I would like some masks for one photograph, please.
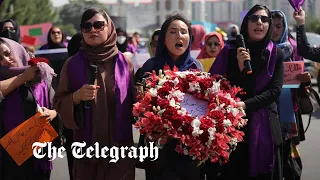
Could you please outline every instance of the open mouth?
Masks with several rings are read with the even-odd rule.
[[[183,44],[181,43],[176,43],[175,46],[177,48],[182,48],[183,46]]]
[[[262,29],[258,28],[253,30],[255,31],[253,32],[262,32]]]

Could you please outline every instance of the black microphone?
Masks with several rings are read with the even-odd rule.
[[[92,64],[92,65],[89,66],[89,83],[90,85],[94,85],[94,81],[95,82],[98,70],[97,71],[97,66]],[[86,108],[90,108],[91,106],[91,101],[85,101],[84,104],[85,102],[84,107]]]
[[[238,34],[236,37],[237,48],[242,47],[246,49],[246,48],[243,36],[242,34]],[[251,65],[249,60],[245,60],[244,63],[244,64],[247,74],[252,74],[252,70]]]

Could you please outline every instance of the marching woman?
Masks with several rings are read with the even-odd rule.
[[[203,41],[206,35],[206,31],[204,27],[204,26],[198,24],[196,25],[192,25],[192,39],[191,50],[201,50],[203,47]]]
[[[304,140],[304,130],[302,121],[302,117],[297,104],[297,89],[283,88],[279,99],[280,119],[282,133],[284,141],[283,146],[282,160],[283,162],[283,175],[285,179],[293,179],[297,178],[300,179],[302,167],[299,166],[300,172],[295,172],[297,168],[294,168],[294,164],[292,164],[293,158],[291,152],[293,152],[293,148],[298,148],[296,147],[300,142],[300,140]],[[272,11],[273,29],[272,40],[277,47],[282,49],[284,53],[284,62],[299,61],[304,61],[300,58],[294,59],[298,57],[294,55],[294,47],[289,40],[289,37],[287,23],[285,15],[282,11]],[[297,78],[301,83],[300,87],[305,88],[304,86],[310,84],[311,78],[310,74],[307,71],[298,75]]]
[[[214,58],[217,57],[221,50],[224,46],[224,42],[222,37],[220,33],[214,32],[213,32],[206,35],[205,40],[205,45],[203,49],[201,51],[197,58],[198,59]]]
[[[7,92],[4,93],[5,99],[1,102],[0,131],[1,138],[3,136],[37,113],[39,107],[41,107],[43,114],[48,122],[52,123],[59,122],[59,117],[56,111],[52,110],[52,100],[54,93],[51,83],[52,79],[55,75],[52,68],[44,62],[34,66],[28,66],[27,61],[29,61],[27,53],[23,47],[17,43],[11,40],[3,38],[4,39],[0,39],[0,65],[1,69],[0,76],[1,85],[4,81],[8,88],[6,88]],[[17,165],[11,156],[5,150],[1,148],[0,157],[0,178],[3,180],[11,180],[16,179],[27,180],[31,179],[40,180],[49,180],[52,168],[52,162],[46,157],[43,159],[37,159],[33,156],[26,160],[21,166]],[[21,78],[22,82],[28,81],[27,85],[19,83],[19,78]],[[8,87],[15,86],[15,89]],[[36,78],[31,78],[35,76],[37,74]],[[11,76],[16,75],[16,78]]]
[[[133,141],[132,126],[134,120],[132,112],[135,97],[134,92],[134,75],[132,62],[119,51],[116,44],[117,40],[116,30],[112,21],[105,11],[93,8],[85,11],[82,16],[81,21],[81,30],[83,37],[82,44],[79,51],[65,62],[61,72],[60,81],[54,99],[54,108],[61,114],[66,128],[73,129],[75,142],[86,142],[86,148],[97,143],[101,147],[130,147],[134,145]],[[119,159],[116,163],[110,163],[110,156],[107,158],[100,157],[90,158],[74,159],[73,168],[73,179],[90,180],[101,180],[112,179],[133,180],[135,177],[135,160],[128,157]],[[89,74],[96,73],[95,82],[89,82]],[[95,70],[88,67],[96,67]],[[88,104],[84,102],[89,100]]]
[[[60,27],[55,26],[53,27],[51,27],[48,33],[47,38],[47,44],[43,45],[40,49],[40,50],[53,49],[66,48],[66,43],[63,41],[65,40],[65,36],[63,32]]]
[[[147,61],[142,68],[142,74],[148,73],[152,73],[153,70],[157,72],[161,69],[163,69],[166,64],[173,68],[174,65],[181,71],[192,69],[202,69],[201,63],[190,56],[191,32],[191,27],[189,22],[179,14],[171,15],[163,24],[159,36],[157,48],[155,56]],[[175,151],[176,142],[170,140],[159,153],[159,158],[155,161],[147,161],[143,162],[146,173],[147,180],[198,180],[200,171],[197,165],[197,163],[187,156],[179,154]],[[145,141],[144,136],[141,135],[139,145],[144,146]]]
[[[221,175],[221,179],[254,179],[261,180],[282,179],[278,176],[281,171],[279,146],[282,144],[282,138],[276,102],[280,95],[283,83],[283,61],[284,59],[282,50],[278,48],[271,42],[272,24],[271,14],[267,7],[259,5],[255,5],[247,14],[242,23],[241,30],[247,49],[237,47],[235,43],[231,44],[227,44],[216,59],[210,70],[210,74],[218,74],[225,75],[231,84],[242,87],[246,94],[240,95],[241,100],[237,106],[244,108],[248,122],[247,126],[243,130],[245,134],[244,141],[238,144],[237,148],[230,156],[230,162],[222,167]],[[248,74],[244,64],[244,60],[249,60],[252,68],[252,74]]]

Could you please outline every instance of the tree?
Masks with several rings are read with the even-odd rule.
[[[0,20],[4,20],[10,18],[14,20],[20,25],[29,25],[42,23],[49,22],[53,22],[57,21],[56,11],[55,10],[50,0],[25,0],[21,1],[15,0],[5,0],[1,6],[0,7]]]
[[[75,28],[76,30],[80,31],[80,26],[81,16],[84,12],[86,10],[90,8],[96,7],[97,8],[103,9],[106,11],[107,11],[107,7],[102,3],[101,3],[96,0],[89,1],[85,0],[69,0],[69,4],[64,5],[60,11],[60,17],[63,23],[68,23],[72,24]]]

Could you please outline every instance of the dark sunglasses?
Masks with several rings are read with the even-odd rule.
[[[152,48],[156,48],[158,43],[157,41],[152,41],[150,44],[150,45]]]
[[[104,30],[105,24],[105,22],[103,21],[97,21],[93,23],[87,22],[83,24],[81,24],[81,26],[82,32],[87,33],[91,31],[91,30],[93,26],[96,31],[100,31]]]
[[[252,16],[249,16],[249,21],[253,22],[254,23],[258,22],[258,21],[260,18],[263,23],[265,23],[270,22],[270,18],[267,16],[254,15],[250,15]]]
[[[61,31],[51,31],[51,34],[61,34]]]
[[[220,43],[218,42],[213,42],[215,43],[209,42],[205,44],[210,47],[215,47],[213,46],[219,47],[220,45]]]

